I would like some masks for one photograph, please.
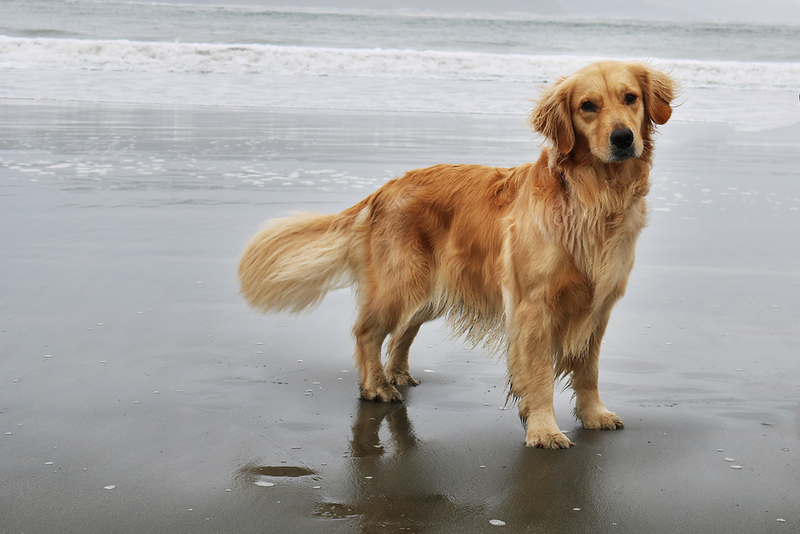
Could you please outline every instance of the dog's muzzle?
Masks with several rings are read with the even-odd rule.
[[[610,135],[609,140],[612,149],[610,162],[621,162],[639,155],[636,152],[634,132],[629,128],[619,128],[612,131]]]

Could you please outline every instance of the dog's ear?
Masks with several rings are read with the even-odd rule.
[[[575,138],[570,107],[568,86],[565,82],[565,78],[562,78],[542,93],[535,107],[529,116],[529,123],[533,129],[548,138],[561,153],[565,155],[571,152],[575,144]]]
[[[669,75],[645,65],[638,65],[639,70],[638,75],[644,95],[645,110],[649,118],[655,123],[661,125],[665,124],[671,116],[672,112],[671,102],[673,101],[676,95],[676,84],[673,78]]]

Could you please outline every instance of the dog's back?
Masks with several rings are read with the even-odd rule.
[[[478,165],[438,165],[433,167],[411,171],[401,178],[392,180],[364,200],[336,215],[302,213],[272,221],[252,238],[245,248],[239,264],[240,291],[250,305],[264,312],[284,311],[299,312],[314,308],[329,290],[354,284],[361,293],[378,291],[384,308],[393,308],[390,324],[406,323],[417,313],[431,319],[450,312],[456,334],[466,333],[473,342],[478,342],[499,325],[502,312],[498,259],[502,242],[501,226],[530,165],[512,169],[486,167]]]

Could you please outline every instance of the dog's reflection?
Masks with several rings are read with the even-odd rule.
[[[395,455],[401,455],[411,451],[416,447],[418,441],[408,417],[407,403],[390,403],[359,401],[356,420],[352,427],[352,438],[350,442],[350,453],[353,458],[371,458],[383,456],[386,448],[380,439],[380,433],[384,420],[387,424],[388,429]]]
[[[417,437],[407,403],[381,403],[358,401],[342,471],[328,467],[325,476],[310,468],[257,466],[252,464],[240,469],[237,478],[251,485],[267,485],[287,477],[307,477],[316,483],[315,502],[309,512],[320,518],[346,521],[352,524],[354,532],[449,532],[453,524],[488,525],[488,520],[499,516],[510,525],[537,525],[550,528],[572,526],[580,519],[574,510],[593,505],[593,487],[603,484],[602,472],[587,463],[591,456],[565,452],[533,450],[502,439],[496,448],[485,446],[484,438],[477,438],[474,444],[431,441]],[[578,430],[580,437],[588,447],[604,438],[596,433]],[[478,457],[490,464],[486,470],[479,464]],[[582,476],[569,476],[577,472]]]
[[[405,403],[384,403],[359,400],[346,454],[344,476],[325,482],[315,470],[304,467],[280,466],[266,466],[250,463],[240,468],[235,475],[236,480],[247,485],[270,486],[281,484],[281,479],[299,477],[321,482],[324,492],[320,491],[312,513],[321,518],[353,521],[355,532],[401,532],[426,530],[425,524],[435,517],[448,516],[465,512],[467,507],[457,505],[451,495],[445,491],[447,483],[442,476],[443,465],[432,452],[430,445],[421,444],[415,433]]]

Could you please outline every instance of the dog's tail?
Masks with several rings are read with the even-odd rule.
[[[238,275],[241,286],[241,293],[251,306],[262,312],[289,311],[295,313],[310,309],[319,304],[329,290],[345,287],[353,283],[357,266],[353,252],[356,234],[352,229],[358,215],[351,209],[337,215],[298,214],[282,219],[273,220],[247,243],[240,259]]]

